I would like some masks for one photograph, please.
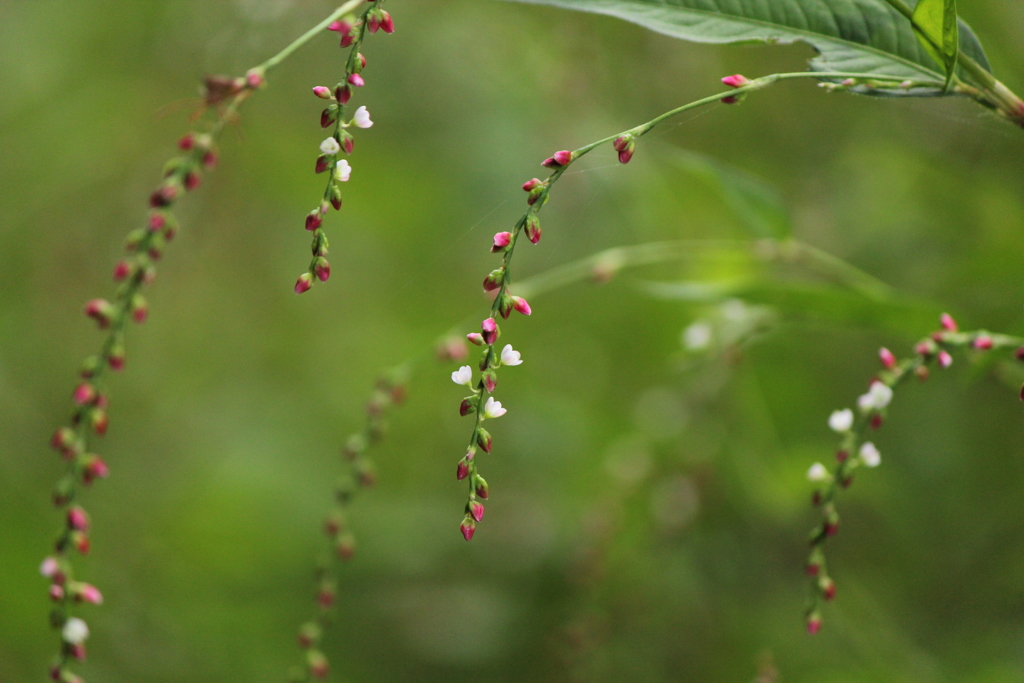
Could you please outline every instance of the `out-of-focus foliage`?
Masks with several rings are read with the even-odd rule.
[[[903,353],[943,307],[967,326],[1022,332],[1024,211],[1024,135],[965,102],[858,99],[794,82],[686,117],[645,138],[627,168],[608,150],[590,155],[560,183],[545,213],[544,240],[516,256],[522,277],[619,245],[683,239],[747,240],[781,229],[870,273],[893,288],[894,303],[866,304],[866,297],[810,279],[766,278],[757,258],[706,258],[628,271],[605,285],[573,285],[533,300],[534,314],[503,328],[526,362],[503,376],[499,397],[510,412],[492,426],[498,448],[485,464],[491,493],[486,522],[470,545],[457,532],[465,490],[453,480],[466,431],[447,366],[423,365],[377,459],[380,484],[355,504],[352,523],[361,544],[340,585],[338,623],[326,648],[343,680],[749,681],[777,670],[781,682],[1024,682],[1021,406],[1011,390],[960,363],[927,383],[901,390],[877,439],[884,466],[860,476],[843,501],[844,523],[830,553],[839,595],[818,638],[805,636],[801,614],[807,589],[801,569],[811,514],[804,471],[835,448],[825,418],[864,391],[881,344]],[[279,680],[296,656],[295,629],[310,609],[313,564],[342,439],[362,423],[362,404],[378,371],[419,353],[453,324],[487,308],[478,283],[494,264],[488,238],[520,215],[521,185],[550,152],[595,140],[718,89],[721,75],[803,69],[812,51],[802,46],[727,48],[686,44],[610,18],[507,3],[392,0],[396,35],[369,40],[363,97],[377,125],[359,137],[342,220],[331,227],[333,278],[301,298],[290,289],[309,242],[301,221],[322,186],[311,165],[322,136],[311,85],[333,84],[343,56],[330,34],[280,69],[225,140],[222,165],[182,209],[183,232],[169,248],[150,296],[151,322],[130,334],[127,370],[113,384],[111,431],[100,446],[114,473],[87,495],[96,535],[82,574],[103,589],[107,603],[86,612],[94,631],[85,679],[112,682]],[[141,222],[146,195],[194,105],[195,84],[205,71],[241,73],[328,13],[323,0],[156,1],[38,0],[0,3],[0,553],[0,682],[40,681],[52,649],[44,581],[35,573],[59,521],[46,499],[61,465],[44,443],[67,411],[74,371],[99,338],[79,311],[87,297],[111,292],[108,275],[124,233]],[[978,0],[959,7],[1010,88],[1024,89],[1024,6],[1008,0]],[[761,197],[757,231],[711,172],[680,162],[680,147],[775,185],[783,204]],[[681,332],[701,319],[745,345],[716,356],[685,351]],[[722,303],[668,295],[682,283],[738,283]]]

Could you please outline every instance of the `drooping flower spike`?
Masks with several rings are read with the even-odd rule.
[[[943,313],[940,322],[940,329],[914,346],[914,354],[900,362],[888,349],[880,348],[879,355],[882,369],[869,385],[868,391],[857,399],[857,411],[846,409],[834,411],[828,419],[828,426],[842,438],[836,454],[836,464],[832,472],[822,463],[815,463],[808,469],[807,478],[817,486],[811,501],[820,510],[821,522],[811,533],[811,551],[805,568],[810,579],[812,598],[806,613],[806,625],[809,633],[816,634],[822,626],[822,602],[832,600],[836,594],[836,584],[829,575],[825,555],[826,541],[838,533],[840,519],[835,503],[838,492],[851,486],[855,470],[860,467],[875,468],[882,464],[881,452],[874,442],[866,439],[868,431],[880,429],[894,396],[894,389],[910,378],[926,381],[931,365],[944,369],[952,364],[951,350],[961,350],[982,353],[995,349],[1014,349],[1018,360],[1024,360],[1024,339],[988,333],[984,331],[961,333],[952,317]]]

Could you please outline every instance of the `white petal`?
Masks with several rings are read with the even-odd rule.
[[[882,409],[889,405],[893,396],[893,390],[888,386],[878,381],[874,381],[870,387],[869,392],[873,397],[874,405],[875,409]]]
[[[338,153],[341,149],[340,145],[336,139],[333,136],[326,139],[321,143],[320,148],[321,152],[326,155],[333,155]]]
[[[461,385],[471,386],[472,380],[472,369],[469,365],[458,368],[459,370],[452,372],[451,376],[454,383]]]
[[[692,324],[686,328],[683,334],[683,343],[686,349],[692,351],[699,351],[707,349],[712,343],[713,330],[710,324],[704,321],[699,321]]]
[[[54,577],[59,571],[59,565],[57,560],[52,557],[46,557],[40,565],[40,573],[43,577],[50,578]]]
[[[875,400],[873,395],[869,393],[859,396],[857,403],[861,411],[866,412],[872,410],[875,406]]]
[[[357,127],[364,128],[370,128],[373,124],[366,106],[361,106],[355,112],[353,121]]]
[[[70,617],[65,623],[62,629],[62,636],[64,641],[72,645],[78,645],[83,643],[89,636],[89,629],[86,623],[82,619],[75,617]]]
[[[828,480],[830,476],[828,470],[823,464],[816,462],[809,469],[807,473],[807,478],[812,482],[823,482]]]
[[[487,418],[496,418],[505,414],[507,410],[503,408],[500,402],[495,400],[493,397],[489,397],[484,407],[484,416]]]
[[[881,457],[880,453],[873,443],[867,442],[861,446],[859,453],[860,458],[864,465],[871,468],[876,467],[881,463]]]
[[[502,349],[501,356],[501,361],[504,365],[515,366],[522,363],[520,352],[514,350],[512,346],[509,344]]]
[[[841,433],[849,431],[853,424],[854,419],[853,412],[849,409],[835,411],[830,415],[828,423],[830,428],[834,431]]]
[[[347,160],[343,159],[337,162],[335,174],[339,181],[346,182],[350,179],[352,168]]]

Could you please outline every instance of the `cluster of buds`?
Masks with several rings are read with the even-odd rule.
[[[366,406],[366,421],[362,430],[349,436],[342,448],[342,456],[347,468],[334,487],[335,505],[324,521],[324,531],[331,545],[330,559],[324,561],[317,567],[316,616],[301,626],[298,635],[298,644],[306,652],[304,664],[293,668],[289,678],[296,683],[327,678],[330,663],[319,647],[324,631],[329,624],[337,593],[334,571],[337,563],[350,561],[355,554],[356,542],[348,521],[348,510],[355,493],[360,489],[372,487],[376,482],[373,465],[365,453],[383,439],[387,430],[387,418],[391,410],[404,402],[406,396],[405,369],[401,368],[379,379]]]
[[[122,371],[126,362],[125,336],[129,323],[144,324],[150,311],[141,290],[156,279],[156,264],[179,228],[172,209],[184,194],[199,187],[203,173],[217,165],[216,136],[235,113],[238,103],[264,84],[262,69],[254,69],[242,78],[207,77],[204,84],[204,105],[218,110],[218,116],[209,130],[189,132],[177,142],[181,154],[166,163],[160,185],[149,195],[149,212],[144,226],[127,234],[124,257],[116,263],[112,276],[117,286],[113,300],[95,299],[87,302],[83,311],[106,335],[99,353],[86,359],[81,367],[79,383],[72,395],[73,409],[69,425],[57,429],[50,442],[66,463],[66,473],[55,485],[52,502],[63,511],[64,525],[55,544],[55,556],[44,561],[40,571],[51,580],[49,595],[54,604],[50,623],[61,632],[61,651],[50,672],[53,680],[71,683],[81,680],[67,668],[72,659],[83,660],[88,629],[83,620],[68,615],[72,603],[101,604],[102,596],[94,586],[72,580],[71,552],[86,554],[90,551],[89,516],[77,502],[81,488],[110,475],[108,466],[101,457],[89,451],[90,436],[104,436],[109,426],[108,409],[109,399],[103,383],[108,371]]]
[[[365,105],[358,107],[349,119],[345,112],[355,90],[366,84],[362,73],[368,62],[360,50],[366,34],[382,30],[391,34],[395,29],[390,15],[380,7],[382,0],[369,0],[369,7],[360,17],[348,15],[330,24],[328,30],[341,34],[341,47],[350,49],[343,78],[333,89],[323,86],[313,87],[313,93],[317,97],[330,103],[321,111],[320,124],[323,129],[333,128],[331,135],[322,141],[314,169],[317,174],[328,173],[328,180],[321,202],[305,216],[304,228],[314,233],[311,247],[312,257],[308,270],[299,277],[293,290],[299,294],[306,292],[318,281],[324,282],[329,279],[331,270],[328,260],[328,241],[322,226],[325,218],[332,207],[338,212],[343,205],[341,184],[351,179],[352,167],[346,156],[352,155],[355,141],[350,128],[369,128],[374,124]]]
[[[825,547],[827,540],[838,533],[840,520],[835,501],[838,491],[851,487],[856,468],[877,468],[882,462],[880,451],[868,437],[869,432],[880,429],[883,424],[896,387],[911,377],[923,382],[929,378],[931,366],[947,369],[953,363],[952,349],[967,349],[980,354],[996,348],[1014,348],[1017,360],[1024,360],[1024,340],[1004,335],[996,335],[983,331],[960,333],[954,319],[947,314],[941,314],[940,329],[915,345],[913,355],[900,361],[887,347],[879,350],[880,371],[869,383],[867,391],[858,397],[855,409],[835,410],[829,417],[827,426],[841,438],[833,469],[819,462],[808,468],[807,477],[816,487],[811,502],[821,513],[821,522],[810,534],[811,551],[806,564],[806,572],[811,581],[812,600],[806,614],[807,630],[812,634],[819,632],[822,623],[821,602],[834,599],[837,585],[827,570]]]

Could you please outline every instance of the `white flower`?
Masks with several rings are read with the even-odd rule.
[[[373,124],[366,106],[360,106],[354,114],[353,122],[357,127],[366,129],[372,127]]]
[[[351,167],[347,160],[343,159],[337,162],[335,174],[337,179],[342,182],[347,182],[350,178],[352,171]]]
[[[853,412],[848,408],[843,410],[835,411],[830,415],[828,422],[830,428],[834,431],[841,433],[849,431],[853,424],[854,418]]]
[[[816,462],[809,469],[807,473],[807,478],[812,482],[823,482],[828,480],[830,476],[828,470],[823,464]]]
[[[339,153],[341,149],[339,142],[332,136],[326,139],[321,143],[320,148],[321,152],[326,155],[334,155]]]
[[[692,351],[699,351],[707,349],[712,343],[713,330],[710,324],[704,321],[699,321],[692,324],[684,330],[683,337],[683,343],[686,349]]]
[[[864,465],[871,468],[876,467],[881,463],[881,457],[880,453],[873,443],[869,442],[865,442],[861,447],[859,451],[859,456]]]
[[[40,573],[43,577],[50,578],[54,577],[59,571],[59,563],[54,557],[46,557],[40,565]]]
[[[70,617],[65,623],[62,629],[62,636],[64,641],[72,645],[81,645],[89,636],[89,629],[86,623],[82,619],[75,617]]]
[[[871,385],[868,392],[858,398],[858,405],[862,411],[867,412],[871,410],[880,410],[888,406],[891,401],[893,396],[893,392],[891,388],[879,381],[875,381]]]
[[[483,415],[486,418],[496,418],[504,415],[507,411],[503,408],[501,403],[492,397],[489,397],[484,406]]]
[[[459,368],[459,370],[452,372],[451,377],[456,384],[470,386],[472,383],[473,375],[471,367],[467,365]]]
[[[502,350],[500,355],[502,364],[509,366],[515,366],[522,363],[520,352],[514,350],[510,344],[507,344]]]

